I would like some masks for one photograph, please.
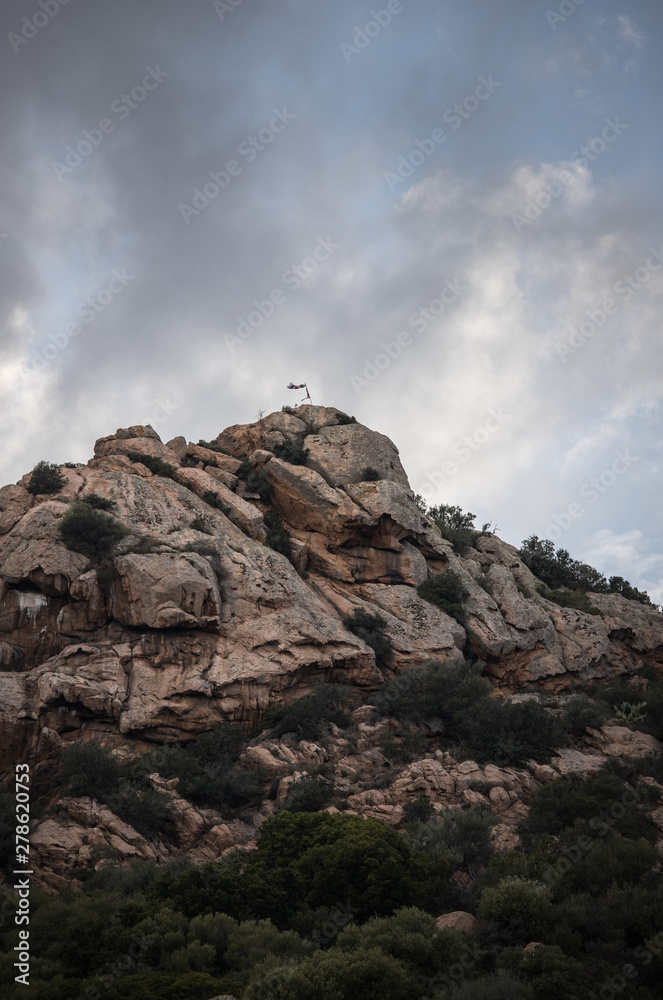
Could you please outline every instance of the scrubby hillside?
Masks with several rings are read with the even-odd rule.
[[[85,994],[119,998],[298,997],[579,997],[616,975],[624,977],[623,996],[655,997],[659,958],[638,965],[633,956],[663,931],[659,870],[662,830],[663,614],[618,577],[608,581],[533,538],[518,552],[454,507],[428,508],[411,491],[394,444],[334,408],[304,406],[226,429],[210,442],[162,441],[150,427],[129,427],[97,442],[88,466],[40,467],[0,491],[0,749],[7,775],[18,760],[31,764],[34,816],[31,834],[37,913],[33,995],[58,999]],[[0,797],[2,865],[11,870],[13,788]],[[76,936],[80,950],[70,954],[65,941]]]

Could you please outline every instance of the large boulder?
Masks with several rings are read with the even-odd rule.
[[[360,424],[356,423],[322,427],[318,433],[309,435],[304,439],[304,445],[309,451],[307,465],[319,472],[332,486],[342,486],[352,483],[358,483],[365,479],[365,469],[374,469],[381,479],[399,483],[409,489],[408,479],[400,461],[398,450],[389,438]]]
[[[206,558],[193,552],[165,554],[129,554],[115,559],[115,573],[112,592],[112,615],[118,621],[126,625],[158,629],[177,628],[216,627],[221,610],[221,600],[218,583],[214,571]]]

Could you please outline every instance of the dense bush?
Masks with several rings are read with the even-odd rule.
[[[34,495],[55,493],[62,489],[65,484],[66,480],[58,465],[40,461],[33,469],[30,479],[27,486],[27,490]]]
[[[464,554],[472,547],[474,538],[477,532],[474,524],[475,514],[468,512],[464,512],[460,506],[442,504],[426,509],[427,516],[433,520],[443,537],[452,543],[454,551],[458,554]]]
[[[265,718],[265,724],[270,726],[270,733],[274,738],[290,732],[295,734],[297,739],[313,741],[324,739],[332,723],[342,729],[348,727],[352,720],[347,710],[356,699],[356,695],[350,687],[321,683],[314,687],[311,693],[281,709],[271,711]]]
[[[91,493],[84,496],[80,497],[80,501],[89,505],[95,509],[107,512],[117,506],[116,502],[99,494]]]
[[[491,831],[497,820],[487,807],[480,806],[464,810],[460,808],[448,809],[433,818],[414,819],[408,823],[404,831],[404,836],[413,847],[425,853],[432,858],[446,858],[454,867],[486,864],[493,853]]]
[[[541,787],[530,804],[528,816],[519,825],[519,832],[532,844],[532,837],[540,835],[559,835],[566,830],[572,830],[574,834],[598,838],[616,834],[634,839],[655,837],[655,829],[643,811],[635,806],[646,803],[645,791],[633,788],[615,774],[602,773],[588,778],[566,777]]]
[[[254,468],[247,459],[243,460],[236,473],[237,477],[241,479],[245,484],[247,493],[259,496],[261,500],[268,501],[272,492],[272,487],[265,471],[261,468]]]
[[[212,490],[207,490],[202,495],[202,499],[205,503],[227,515],[229,512],[229,508],[222,500],[218,493]]]
[[[229,451],[220,446],[216,440],[208,441],[202,440],[204,439],[199,439],[198,446],[215,452],[227,455],[233,457]]]
[[[357,423],[356,418],[347,414],[343,412],[339,412],[337,415],[337,425],[346,425],[353,424]]]
[[[72,504],[58,525],[59,532],[67,548],[81,553],[93,560],[104,559],[119,541],[132,533],[119,521],[86,503],[77,502]]]
[[[574,609],[593,615],[602,617],[602,612],[592,604],[587,594],[583,592],[574,590],[551,590],[544,593],[546,598],[562,607]]]
[[[132,462],[141,463],[155,475],[173,479],[175,470],[171,465],[161,458],[133,451],[129,451],[128,456]]]
[[[378,667],[389,667],[393,658],[393,646],[389,637],[386,633],[386,621],[379,613],[371,613],[362,608],[357,608],[352,615],[346,616],[343,620],[343,625],[359,637],[374,650]]]
[[[562,711],[565,728],[569,731],[572,736],[577,737],[584,735],[588,728],[598,729],[609,719],[610,713],[606,705],[590,698],[583,694],[575,694],[564,700]]]
[[[281,808],[283,810],[294,812],[304,812],[308,813],[320,811],[330,804],[333,794],[333,785],[323,778],[308,776],[291,784]]]
[[[614,576],[607,580],[599,571],[588,565],[572,559],[567,550],[561,548],[555,549],[554,542],[534,535],[523,541],[519,553],[521,558],[535,576],[544,582],[551,590],[556,591],[563,587],[580,592],[593,591],[597,593],[616,593],[628,599],[653,606],[649,596],[633,587],[621,577]]]
[[[103,800],[115,792],[119,786],[121,768],[118,758],[107,748],[96,742],[85,743],[75,742],[67,749],[64,756],[62,768],[62,778],[66,791],[75,797],[88,796]]]
[[[212,534],[212,530],[209,526],[205,519],[199,516],[197,516],[190,522],[189,527],[193,530],[208,534]]]
[[[265,513],[264,520],[266,531],[266,544],[275,551],[280,553],[290,560],[292,560],[292,545],[291,536],[289,531],[284,524],[279,514],[276,511],[270,510]]]
[[[502,880],[497,886],[486,888],[481,895],[479,906],[479,914],[482,919],[515,929],[518,936],[525,941],[536,939],[541,935],[547,923],[552,894],[549,887],[538,881],[512,876]]]
[[[218,809],[229,818],[259,805],[265,792],[265,783],[261,773],[238,766],[238,759],[247,744],[247,735],[239,725],[223,724],[184,745],[175,744],[164,747],[156,754],[150,754],[133,762],[129,769],[129,775],[138,782],[144,774],[157,770],[165,778],[179,778],[178,790],[181,795],[197,804]]]
[[[287,440],[282,443],[275,445],[273,451],[275,456],[284,461],[294,465],[305,465],[309,451],[304,448],[302,442]]]
[[[369,467],[365,467],[360,476],[360,482],[372,482],[379,481],[383,478],[379,472],[372,467],[368,466]]]
[[[463,615],[463,603],[469,597],[469,593],[466,589],[459,574],[453,570],[447,569],[442,573],[432,576],[417,587],[417,592],[421,598],[434,604],[447,614],[455,618]]]
[[[502,765],[521,764],[531,758],[540,761],[548,759],[553,749],[568,742],[569,730],[564,723],[534,699],[520,703],[504,702],[491,696],[491,685],[479,673],[478,668],[467,664],[443,664],[430,660],[423,668],[406,670],[382,688],[375,700],[376,707],[386,714],[415,723],[436,719],[441,723],[441,737],[447,743],[460,745],[474,760]]]

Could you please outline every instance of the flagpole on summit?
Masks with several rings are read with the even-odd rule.
[[[312,404],[312,400],[306,383],[300,384],[295,384],[291,382],[287,387],[289,389],[295,389],[306,388],[306,395],[301,402],[303,403],[307,401]]]

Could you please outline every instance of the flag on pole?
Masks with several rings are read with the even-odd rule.
[[[299,384],[297,385],[292,382],[288,384],[287,388],[290,389],[295,389],[306,388],[306,384]]]

